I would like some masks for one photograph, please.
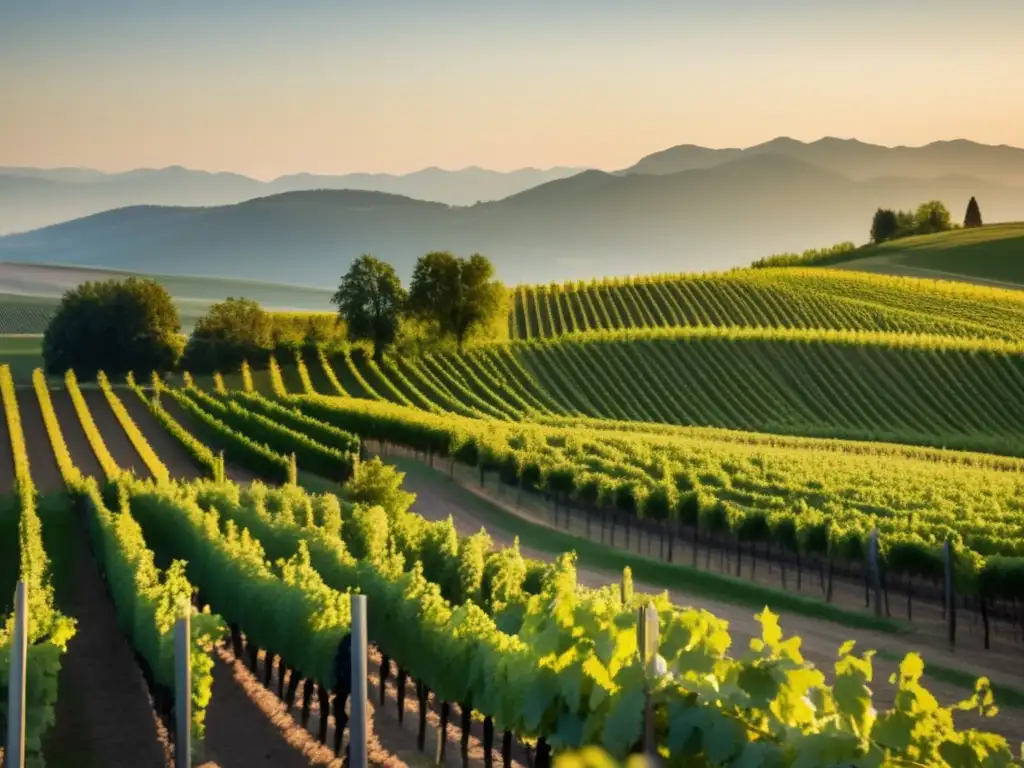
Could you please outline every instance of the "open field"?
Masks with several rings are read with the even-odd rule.
[[[784,629],[803,636],[805,657],[826,670],[844,638],[858,639],[859,647],[874,647],[881,652],[874,665],[881,680],[896,667],[894,661],[910,648],[918,649],[944,669],[961,669],[969,675],[986,673],[1005,691],[1010,705],[997,720],[984,724],[1010,736],[1024,736],[1024,718],[1012,706],[1024,688],[1024,677],[1011,673],[1021,640],[1014,638],[1012,615],[1005,621],[998,615],[999,600],[991,605],[992,640],[989,651],[982,648],[980,629],[973,626],[969,611],[964,613],[965,627],[953,654],[942,641],[941,622],[928,602],[927,578],[921,582],[915,621],[907,626],[894,619],[877,619],[865,610],[854,573],[838,567],[830,602],[817,591],[817,572],[813,553],[806,553],[805,584],[799,599],[768,585],[769,575],[742,582],[717,571],[718,553],[709,539],[706,551],[713,552],[716,566],[705,570],[703,542],[697,569],[689,564],[690,552],[682,543],[691,537],[681,530],[675,556],[659,557],[657,529],[635,522],[633,545],[623,541],[625,517],[617,517],[619,541],[586,544],[580,527],[585,518],[578,509],[572,512],[575,539],[566,539],[561,525],[527,515],[492,495],[499,476],[490,473],[486,498],[470,490],[472,470],[460,481],[465,489],[453,494],[451,481],[426,467],[416,472],[405,458],[401,468],[410,472],[405,486],[418,495],[414,508],[428,519],[443,520],[451,514],[460,537],[468,537],[484,524],[494,539],[497,557],[524,530],[515,527],[526,524],[548,530],[547,538],[580,551],[577,579],[582,586],[596,587],[615,581],[623,563],[633,566],[637,589],[655,592],[673,582],[670,599],[678,605],[697,605],[727,619],[735,648],[741,648],[759,631],[753,617],[756,605],[778,601]],[[105,393],[102,389],[82,390],[80,402],[74,390],[46,389],[46,401],[40,399],[40,389],[22,388],[17,391],[28,443],[47,436],[41,413],[51,412],[66,444],[71,465],[98,479],[114,479],[122,468],[134,466],[144,474],[153,461],[145,446],[174,475],[193,479],[203,466],[195,441],[224,450],[232,468],[242,469],[245,477],[263,477],[273,485],[278,483],[270,456],[286,446],[299,446],[298,436],[304,435],[309,446],[298,451],[308,465],[316,451],[325,453],[330,444],[347,445],[343,412],[332,427],[316,414],[344,404],[347,413],[360,415],[365,432],[371,422],[384,426],[395,419],[378,411],[389,406],[351,400],[254,400],[252,395],[215,396],[194,391],[166,389],[159,394],[160,407],[145,400],[152,394],[120,387]],[[169,568],[172,559],[182,557],[189,561],[188,575],[211,602],[211,609],[231,613],[233,605],[218,597],[229,581],[218,587],[207,582],[200,550],[190,551],[174,531],[189,524],[189,493],[129,484],[130,506],[121,513],[133,516],[147,545],[153,548],[158,568]],[[230,676],[216,670],[212,702],[208,710],[206,740],[210,757],[220,766],[242,765],[243,754],[230,748],[240,731],[248,734],[255,750],[280,737],[260,723],[267,711],[244,703],[265,689],[258,685],[237,692]],[[109,637],[113,630],[95,622],[104,612],[65,588],[57,598],[70,614],[86,611],[91,618],[79,627],[81,644],[70,643],[62,679],[68,688],[81,689],[91,683],[75,677],[92,665],[89,654],[104,653],[105,643],[87,638]],[[252,517],[250,496],[243,489],[241,502],[234,501],[239,491],[231,486],[211,486],[202,494],[218,513],[244,526],[266,546],[267,556],[287,556],[288,539],[272,519]],[[56,754],[71,747],[59,743],[61,737],[80,740],[78,747],[102,756],[102,717],[99,711],[89,720],[70,729],[70,710],[58,705],[59,718],[48,747]],[[393,708],[384,707],[375,714],[381,749],[409,749],[405,728],[414,728],[412,715],[402,727],[392,720]],[[946,702],[963,695],[963,688],[938,672],[927,683]],[[41,483],[53,483],[52,473],[59,460],[37,446],[33,455],[33,473],[39,465]],[[314,547],[312,566],[330,586],[341,586],[342,571],[331,570]],[[523,546],[523,555],[550,563],[558,546],[536,546],[536,533]],[[89,561],[87,547],[75,567],[101,573],[113,566],[109,550],[105,559]],[[146,442],[135,440],[113,408],[109,393],[119,400]],[[458,591],[444,580],[436,565],[428,565],[424,575],[440,584],[442,592],[456,604]],[[960,481],[969,473],[980,473],[990,485],[1004,470],[966,466],[959,470]],[[95,662],[112,664],[108,675],[126,679],[128,661],[109,656]],[[161,725],[148,736],[146,727],[137,730],[154,756],[161,748]],[[154,690],[152,681],[141,699],[125,696],[134,714],[153,711],[145,695]],[[933,486],[943,470],[925,458],[919,469]],[[883,684],[875,687],[876,707],[890,706],[893,692]],[[751,548],[742,568],[761,558],[760,572],[769,573],[773,563]],[[293,753],[296,764],[317,764],[307,746]],[[250,638],[270,639],[255,623],[241,629]],[[246,439],[244,433],[231,425],[251,424],[248,432],[265,446]],[[90,518],[89,505],[75,504],[83,524]],[[889,587],[898,605],[898,587],[895,570]],[[84,573],[74,580],[80,592],[90,582]],[[177,428],[170,431],[160,411],[172,415]],[[266,752],[294,749],[283,742],[280,747],[267,744]],[[308,723],[314,732],[320,729],[315,710]],[[334,720],[328,719],[327,743],[333,740]],[[462,449],[454,455],[460,466],[468,455]],[[913,460],[900,458],[899,471],[905,471]],[[453,755],[459,748],[456,734],[448,747]],[[77,540],[84,544],[90,538],[85,527]],[[837,467],[856,459],[836,456]],[[430,680],[430,664],[417,673]],[[393,647],[391,658],[401,660],[400,647]],[[282,756],[280,765],[294,764],[288,756]],[[387,646],[385,633],[373,639]],[[53,444],[52,430],[43,444]],[[433,702],[434,722],[440,702]],[[782,465],[773,465],[772,474],[776,476]],[[115,596],[112,610],[116,616],[118,603]],[[651,435],[651,447],[661,444]],[[267,658],[272,662],[277,654],[272,650]],[[260,665],[265,662],[261,643]],[[200,546],[199,538],[187,547]]]
[[[977,229],[959,230],[940,234],[902,239],[862,249],[853,258],[834,265],[841,269],[944,280],[956,280],[999,288],[1024,289],[1024,223],[989,224]]]
[[[63,293],[86,281],[97,281],[130,277],[133,273],[104,269],[0,262],[0,334],[42,334]],[[177,305],[183,328],[188,333],[212,303],[231,297],[243,297],[255,300],[268,310],[286,312],[333,312],[330,302],[333,289],[266,283],[242,279],[140,274],[139,276],[155,279],[167,289]]]

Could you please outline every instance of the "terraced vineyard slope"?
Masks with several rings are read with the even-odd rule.
[[[734,326],[772,328],[808,328],[939,334],[972,337],[1019,338],[1024,330],[1024,295],[1016,291],[927,279],[903,278],[834,269],[772,268],[736,270],[728,273],[662,275],[538,286],[518,286],[514,292],[509,324],[511,339],[526,340],[592,331],[697,326]],[[843,265],[855,268],[859,261]]]
[[[1024,456],[1024,348],[1017,343],[919,335],[780,329],[681,328],[648,331],[578,334],[554,340],[483,347],[467,353],[388,358],[379,366],[360,354],[306,360],[309,368],[329,366],[316,381],[345,381],[343,390],[325,387],[317,393],[336,396],[342,390],[350,396],[473,417],[515,421],[554,416],[573,416],[904,443]]]

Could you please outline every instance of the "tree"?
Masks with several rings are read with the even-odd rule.
[[[154,280],[131,277],[125,280],[89,281],[65,293],[44,334],[43,341],[44,366],[48,373],[58,375],[72,368],[79,379],[93,379],[100,369],[112,377],[120,377],[130,372],[138,376],[149,376],[153,371],[164,372],[173,368],[181,354],[180,322],[177,309],[165,288]]]
[[[879,208],[874,215],[871,228],[871,238],[872,242],[878,244],[894,238],[897,234],[899,230],[899,224],[897,213],[891,209],[885,209]]]
[[[238,371],[244,359],[253,365],[262,365],[273,346],[273,319],[258,303],[250,299],[229,297],[225,300],[211,305],[206,314],[198,320],[185,349],[183,365],[192,372]]]
[[[929,234],[951,230],[951,216],[948,210],[941,201],[935,200],[920,204],[914,216],[915,234]]]
[[[431,252],[420,258],[413,273],[408,302],[408,312],[411,317],[436,323],[441,335],[454,337],[460,353],[468,336],[474,331],[488,326],[501,309],[505,291],[501,283],[493,279],[494,270],[490,260],[477,253],[466,259],[457,257],[447,252]]]
[[[983,223],[980,208],[974,196],[972,196],[969,201],[964,220],[963,228],[974,228],[983,226]]]
[[[406,294],[393,267],[366,253],[354,261],[346,275],[342,278],[338,289],[332,298],[332,303],[338,305],[340,316],[347,324],[349,338],[353,340],[370,340],[373,344],[375,359],[379,361],[387,347],[393,344],[397,334]]]

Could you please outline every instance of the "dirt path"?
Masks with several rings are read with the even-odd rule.
[[[402,721],[398,718],[397,667],[392,661],[382,706],[380,699],[380,675],[382,656],[371,646],[368,663],[367,713],[370,736],[368,746],[369,761],[374,764],[434,765],[440,724],[439,705],[432,693],[427,705],[424,751],[418,750],[419,706],[413,679],[408,679],[406,686]],[[460,710],[453,703],[445,736],[445,755],[441,765],[455,768],[462,765],[461,751]],[[475,766],[484,765],[483,721],[473,720],[468,751],[469,764]],[[319,731],[320,717],[318,698],[313,696],[307,733]],[[305,682],[298,687],[294,704],[288,714],[299,723]],[[525,750],[516,744],[513,749],[514,766],[528,766]],[[276,690],[279,686],[280,665],[275,663],[271,676],[270,688]],[[328,744],[334,744],[335,722],[333,715],[328,715]],[[285,704],[256,680],[256,685],[284,711]],[[264,679],[266,659],[261,651],[257,668],[260,680]],[[499,762],[501,733],[495,733],[494,763]],[[351,701],[345,711],[351,713]]]
[[[72,460],[83,475],[93,477],[100,483],[104,482],[106,478],[87,438],[69,393],[64,388],[51,390],[51,397],[55,413],[61,428]]]
[[[163,408],[183,427],[196,435],[194,420],[171,396],[163,396],[160,401]],[[236,483],[246,485],[257,479],[258,475],[236,464],[225,462],[225,473],[228,479]]]
[[[960,648],[954,653],[943,647],[943,638],[920,634],[902,637],[855,629],[795,614],[778,612],[784,633],[802,637],[801,649],[805,658],[829,674],[835,662],[837,649],[847,640],[856,639],[859,650],[880,649],[900,657],[912,650],[921,651],[927,665],[928,660],[1024,689],[1024,668],[1018,661],[996,658],[982,649]],[[421,465],[423,471],[407,474],[404,487],[418,495],[413,509],[429,520],[444,519],[451,515],[459,534],[470,535],[485,526],[497,545],[510,546],[514,537],[483,521],[478,514],[481,503],[493,504],[507,513],[523,516],[522,512],[498,501],[481,495],[479,489],[454,482],[445,475]],[[760,631],[753,610],[677,589],[668,591],[674,604],[702,608],[727,621],[733,640],[733,652],[741,652]],[[1004,708],[996,720],[963,720],[1014,739],[1024,739],[1024,712]],[[897,662],[876,657],[874,663],[876,685],[874,689],[876,705],[892,706],[895,689],[887,683],[888,677],[899,668]],[[598,587],[621,579],[621,574],[580,567],[577,581],[586,586]],[[929,678],[928,686],[941,702],[949,703],[967,696],[962,688]],[[549,553],[522,547],[523,556],[548,561],[554,559]],[[659,594],[664,589],[636,582],[636,589]]]
[[[60,602],[65,611],[78,620],[78,632],[69,645],[59,674],[56,722],[48,734],[46,749],[50,768],[167,768],[167,754],[146,684],[132,650],[120,631],[115,610],[100,576],[99,566],[90,548],[84,520],[79,519],[74,531],[77,535],[67,537],[65,554],[70,577]]]
[[[188,452],[175,437],[165,430],[134,391],[130,390],[123,390],[118,393],[125,408],[155,452],[168,469],[172,477],[187,480],[194,480],[204,477],[204,472],[196,466]]]
[[[0,493],[7,493],[13,490],[15,486],[13,455],[6,415],[6,404],[4,404],[3,413],[0,413]]]
[[[114,413],[104,393],[98,389],[82,390],[83,396],[100,434],[116,464],[124,470],[131,470],[139,479],[150,479],[152,475]]]
[[[45,425],[39,400],[33,388],[23,388],[18,391],[19,406],[33,480],[41,494],[63,490],[65,486]]]
[[[204,748],[205,768],[249,768],[260,765],[284,768],[302,768],[306,766],[339,766],[341,761],[335,761],[332,753],[319,745],[293,723],[281,723],[273,718],[275,707],[273,702],[260,701],[267,694],[245,670],[223,651],[214,654],[215,667],[211,702],[207,712]]]

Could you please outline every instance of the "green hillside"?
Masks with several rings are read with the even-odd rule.
[[[704,326],[730,326],[776,328],[819,328],[937,334],[964,337],[1020,338],[1024,329],[1024,294],[1016,291],[926,279],[901,278],[832,269],[774,268],[738,270],[713,274],[663,275],[539,286],[520,286],[515,289],[509,325],[511,339],[545,338],[582,331]]]
[[[534,420],[540,417],[571,416],[913,444],[1024,456],[1024,346],[1003,341],[836,331],[704,328],[577,335],[556,340],[484,347],[461,356],[453,354],[387,358],[380,366],[359,353],[329,359],[307,359],[307,366],[317,374],[287,381],[290,391],[301,390],[293,382],[308,379],[319,393],[389,401],[439,413],[505,420]]]
[[[995,224],[975,229],[959,230],[933,235],[902,239],[863,249],[857,252],[857,257],[838,265],[842,269],[880,273],[972,282],[979,284],[1019,289],[1024,287],[1024,223]]]

